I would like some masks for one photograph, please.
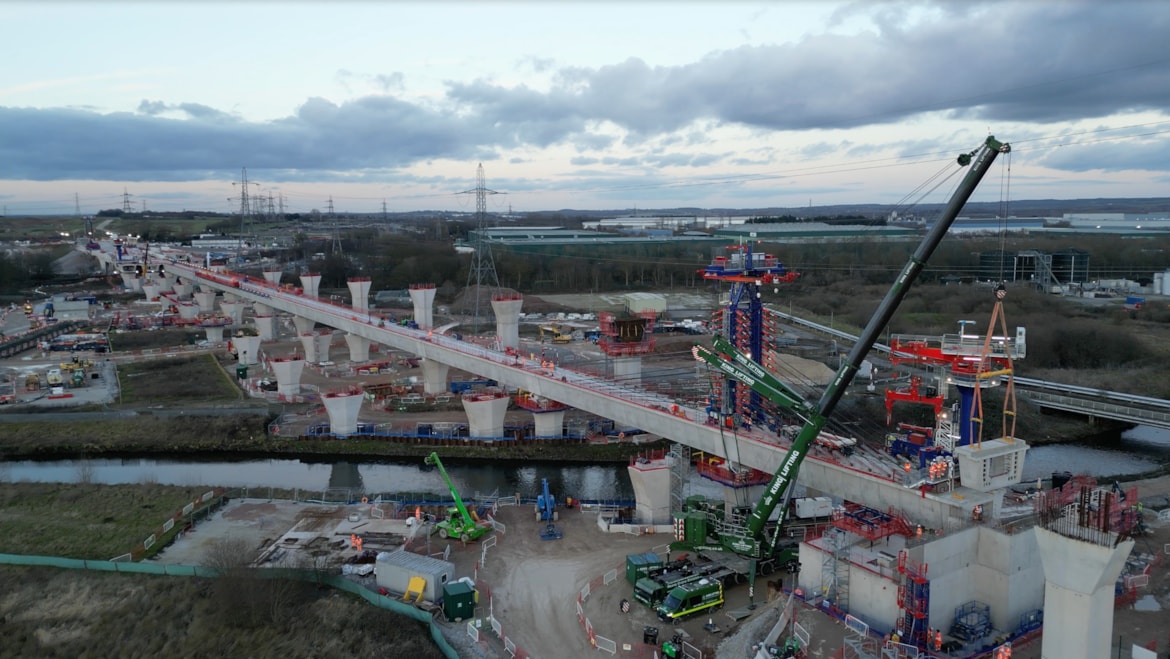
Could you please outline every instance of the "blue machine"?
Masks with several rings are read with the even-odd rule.
[[[542,481],[542,494],[538,495],[536,506],[536,515],[537,521],[542,521],[546,523],[540,535],[542,540],[554,540],[563,538],[563,533],[555,524],[559,517],[556,507],[556,501],[549,489],[548,481],[545,477]]]

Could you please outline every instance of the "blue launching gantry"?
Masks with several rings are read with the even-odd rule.
[[[750,242],[726,247],[727,255],[715,257],[712,263],[698,273],[706,280],[725,282],[730,285],[728,306],[721,312],[722,318],[713,319],[712,331],[728,338],[736,348],[750,356],[753,361],[763,364],[765,343],[771,343],[772,336],[767,335],[770,328],[765,328],[761,288],[766,285],[776,285],[795,281],[800,274],[788,271],[774,255],[755,253]],[[729,377],[725,383],[720,416],[728,419],[736,417],[745,425],[766,423],[766,416],[761,408],[761,395]]]

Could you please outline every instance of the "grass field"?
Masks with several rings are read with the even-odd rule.
[[[147,414],[130,418],[78,421],[54,420],[12,422],[3,424],[0,436],[0,459],[94,456],[106,453],[137,454],[180,454],[196,452],[257,452],[269,450],[265,417],[256,415],[212,416],[155,416]]]
[[[274,583],[268,580],[204,579],[25,568],[0,568],[0,655],[7,657],[75,658],[134,657],[265,657],[331,659],[386,656],[425,659],[442,657],[422,624],[371,606],[355,598],[307,584]]]
[[[242,398],[242,393],[229,378],[214,356],[209,354],[192,357],[157,360],[119,365],[119,381],[121,388],[120,404],[131,406],[146,404],[170,404],[181,402],[211,403],[236,401]]]
[[[338,657],[407,656],[425,659],[441,656],[423,626],[335,591],[305,583],[253,578],[242,572],[212,580],[67,570],[0,567],[0,657],[136,657],[155,656],[208,657]],[[0,553],[49,555],[105,560],[125,552],[207,488],[165,486],[149,483],[126,485],[0,483]]]
[[[174,513],[206,491],[208,487],[177,487],[149,483],[105,486],[81,482],[75,484],[53,483],[0,483],[0,553],[33,554],[104,560],[123,554],[152,532]],[[85,480],[83,465],[77,478]]]

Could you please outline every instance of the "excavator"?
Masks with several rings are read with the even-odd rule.
[[[702,522],[708,529],[708,538],[717,541],[698,548],[732,552],[761,566],[776,563],[781,552],[791,552],[792,548],[779,541],[787,510],[787,501],[803,461],[859,370],[866,355],[875,343],[951,225],[998,155],[1011,152],[1010,145],[989,136],[981,147],[958,158],[959,166],[971,166],[940,215],[897,277],[833,379],[816,402],[806,401],[799,393],[770,374],[762,366],[723,337],[715,337],[712,349],[695,345],[694,355],[772,401],[789,414],[803,419],[804,423],[765,489],[764,493],[747,517],[732,515],[728,520],[710,511]],[[693,518],[684,513],[676,521],[676,538],[691,537],[684,526]],[[770,536],[766,531],[770,518],[779,505],[779,513]],[[705,543],[691,541],[691,547]]]
[[[552,325],[541,325],[539,329],[542,343],[547,339],[554,343],[567,343],[572,342],[573,337],[571,332],[565,332],[560,326]]]
[[[477,519],[466,507],[456,488],[449,477],[437,453],[433,452],[424,459],[427,465],[436,466],[453,496],[454,506],[448,509],[446,518],[436,522],[436,530],[442,539],[456,538],[464,542],[474,541],[493,529],[491,522]]]

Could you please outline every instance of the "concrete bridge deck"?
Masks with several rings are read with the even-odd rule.
[[[551,375],[529,361],[426,330],[382,325],[378,319],[350,307],[280,289],[264,281],[228,272],[217,272],[190,264],[152,257],[152,263],[164,263],[169,275],[180,275],[188,282],[231,294],[242,300],[257,303],[456,368],[543,396],[628,426],[637,427],[704,452],[769,473],[778,469],[789,445],[768,432],[757,429],[730,434],[708,424],[705,410],[684,407],[667,397],[632,386],[561,368]],[[941,495],[904,487],[890,460],[876,451],[847,457],[838,452],[820,448],[807,456],[797,481],[813,489],[882,510],[897,509],[916,522],[938,529],[970,519],[972,509],[980,504],[990,516],[999,510],[1001,496],[961,487]]]

